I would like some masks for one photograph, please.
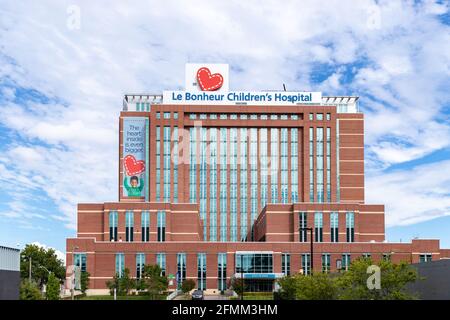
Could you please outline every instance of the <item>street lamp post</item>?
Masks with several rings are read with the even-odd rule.
[[[314,255],[313,248],[313,232],[314,232],[312,227],[300,227],[299,230],[300,231],[310,231],[310,250],[311,272],[310,272],[312,276],[313,270],[313,265],[314,267],[313,258],[313,253]],[[299,232],[299,236],[301,236],[300,232]]]

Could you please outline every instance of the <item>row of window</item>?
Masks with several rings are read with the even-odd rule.
[[[236,253],[235,258],[235,273],[273,273],[273,256],[269,253]],[[206,289],[207,268],[206,253],[197,253],[197,277],[198,289],[202,290]],[[227,266],[227,253],[217,253],[218,286],[219,290],[226,290]],[[186,280],[186,253],[177,253],[177,274],[176,278],[179,287],[185,278]],[[281,253],[281,268],[284,275],[291,275],[291,254],[287,253]],[[115,259],[115,272],[122,277],[125,267],[125,257],[124,253],[117,253]],[[145,253],[136,253],[136,278],[141,278],[144,268],[145,262]],[[80,267],[82,272],[87,271],[87,259],[85,253],[76,253],[74,256],[74,265]],[[301,272],[307,274],[311,274],[311,263],[310,254],[301,254]],[[337,260],[336,268],[339,270],[348,270],[351,262],[351,254],[344,253],[341,260]],[[327,273],[331,271],[331,256],[328,252],[321,255],[321,262],[322,272]],[[156,253],[156,263],[161,269],[163,275],[166,275],[166,253]],[[432,254],[419,254],[419,259],[420,263],[432,261]],[[383,254],[383,259],[390,260],[391,254]],[[371,253],[364,253],[362,257],[371,258]]]
[[[314,212],[314,242],[323,242],[323,212]],[[300,212],[298,216],[299,226],[299,242],[308,242],[307,235],[308,229],[307,218],[308,212]],[[339,216],[338,212],[330,212],[330,226],[331,242],[339,242]],[[355,225],[353,212],[346,212],[346,242],[354,242],[354,225]]]
[[[174,120],[178,119],[178,112],[172,112],[174,113],[168,112],[164,112],[162,113],[163,119],[171,119],[171,115]],[[161,112],[156,112],[156,119],[161,119]]]
[[[319,121],[323,121],[324,119],[324,114],[322,113],[316,113],[315,115],[315,119]],[[331,115],[330,113],[326,113],[325,118],[328,121],[332,120],[331,119]],[[314,120],[314,113],[310,113],[309,115],[309,119],[310,121]]]
[[[193,113],[189,114],[189,119],[193,120],[197,119],[204,120],[209,119],[213,120],[220,119],[226,119],[235,120],[239,119],[244,120],[248,119],[253,120],[258,120],[256,119],[265,120],[286,120],[290,119],[293,120],[297,120],[302,118],[302,116],[297,114],[269,114],[271,115],[265,114],[212,114],[214,113],[208,114],[204,113],[200,114]]]
[[[118,237],[118,211],[110,211],[109,216],[109,241],[121,241],[122,239]],[[125,216],[125,241],[130,242],[134,241],[134,211],[126,211]],[[157,211],[157,242],[164,242],[165,240],[166,219],[166,215],[165,211]],[[150,219],[150,215],[148,211],[141,211],[141,241],[145,242],[149,242]]]

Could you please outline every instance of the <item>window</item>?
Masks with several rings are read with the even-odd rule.
[[[258,116],[255,114],[251,114],[250,117],[250,119],[254,120],[258,119]]]
[[[322,203],[324,202],[324,169],[323,171],[324,165],[324,149],[323,132],[323,128],[319,127],[316,130],[316,147],[317,145],[316,154],[316,174],[317,198],[317,202]]]
[[[197,145],[196,141],[197,141],[196,135],[197,135],[195,126],[189,129],[190,138],[189,151],[189,203],[197,203],[197,175],[196,171],[197,161],[196,156],[197,158]]]
[[[270,119],[273,120],[277,120],[278,119],[278,115],[274,114],[272,114],[271,116],[270,114]]]
[[[371,253],[363,253],[362,257],[363,255],[363,258],[368,259],[372,258],[371,257]]]
[[[165,125],[163,129],[164,130],[163,137],[163,162],[164,166],[163,171],[164,178],[163,185],[164,186],[163,191],[163,202],[170,202],[171,194],[170,196],[171,170],[171,127]]]
[[[331,118],[331,115],[332,114],[328,113],[326,115],[326,119],[328,122]]]
[[[166,272],[166,254],[164,253],[157,253],[156,258],[157,262],[156,260],[157,265],[161,268],[161,275],[164,276],[165,276]]]
[[[176,119],[178,119],[178,112],[174,112],[173,114],[173,118]]]
[[[144,242],[148,242],[149,240],[150,219],[149,212],[147,211],[143,211],[141,214],[141,229],[142,241]]]
[[[311,263],[310,254],[302,254],[302,264],[303,274],[305,275],[309,275],[311,272]]]
[[[314,114],[313,113],[309,113],[309,119],[310,121],[314,120]]]
[[[237,190],[238,186],[237,181],[237,159],[238,150],[237,133],[237,128],[230,128],[230,150],[229,159],[230,163],[229,165],[230,187],[229,191],[230,203],[230,241],[233,242],[237,241]]]
[[[126,211],[126,217],[125,215],[126,221],[126,240],[127,242],[131,242],[133,241],[134,225],[134,215],[133,211]]]
[[[278,144],[279,136],[279,132],[277,128],[272,128],[270,131],[270,142],[271,154],[270,158],[271,158],[270,162],[271,192],[271,203],[278,203],[278,172],[279,170],[278,157],[279,151],[278,153],[279,142]]]
[[[220,119],[227,119],[227,114],[220,114]]]
[[[228,128],[220,128],[220,192],[219,196],[220,216],[220,241],[224,242],[227,241],[227,220],[228,216],[227,211],[227,199],[228,195],[227,182],[228,177],[227,168],[227,132]]]
[[[199,291],[200,290],[205,290],[206,288],[206,279],[207,275],[206,268],[206,253],[198,253],[197,256],[197,272],[198,276],[197,281]]]
[[[339,242],[339,234],[338,229],[339,231],[338,224],[338,212],[331,212],[330,217],[331,236],[331,242]]]
[[[248,228],[247,223],[248,219],[247,204],[247,192],[248,188],[247,169],[247,139],[248,135],[247,132],[247,128],[240,128],[240,142],[238,148],[240,148],[240,184],[240,241],[246,241],[247,239]]]
[[[315,223],[315,230],[314,234],[315,238],[315,242],[323,242],[323,214],[320,212],[316,212],[314,217]]]
[[[208,143],[207,138],[207,127],[200,127],[200,140],[199,161],[200,159],[199,168],[199,179],[200,177],[199,186],[199,211],[200,217],[203,223],[203,233],[204,241],[208,240],[207,239],[207,225],[206,221],[207,221],[206,215],[207,207],[207,147]]]
[[[165,120],[166,119],[170,119],[170,112],[164,112],[163,116]]]
[[[209,117],[212,121],[213,120],[217,119],[217,114],[210,114]]]
[[[346,215],[346,238],[347,242],[354,242],[354,213],[352,212],[347,212]]]
[[[351,261],[351,257],[350,254],[346,253],[345,252],[342,256],[342,269],[346,271],[347,271],[350,266]]]
[[[298,138],[298,129],[296,128],[292,128],[290,129],[291,133],[291,146],[290,144],[291,152],[291,173],[290,171],[291,177],[291,202],[294,203],[298,202],[299,199],[298,194]]]
[[[178,288],[181,288],[181,286],[183,282],[186,278],[186,254],[184,253],[178,253],[177,256],[177,280]]]
[[[268,128],[262,128],[259,130],[260,136],[260,191],[261,193],[260,198],[261,204],[261,208],[264,208],[267,203],[268,199],[268,154]]]
[[[288,119],[288,115],[282,114],[281,116],[280,114],[280,119],[283,120],[287,120]]]
[[[230,118],[231,120],[235,120],[239,118],[238,117],[237,114],[230,114]]]
[[[178,127],[176,126],[174,127],[173,128],[173,150],[172,154],[173,170],[173,203],[178,203],[178,158],[179,154],[178,147],[179,138],[178,131]]]
[[[419,262],[422,263],[432,261],[432,255],[430,254],[420,254],[419,257]]]
[[[314,202],[314,128],[310,127],[309,130],[309,194],[310,202]]]
[[[208,158],[210,162],[209,173],[210,178],[209,183],[209,196],[210,200],[209,215],[209,224],[210,230],[209,241],[217,241],[217,160],[218,162],[217,155],[218,142],[217,139],[217,128],[211,128],[209,131],[209,153]]]
[[[316,120],[322,121],[323,119],[323,113],[317,113],[316,116]]]
[[[125,257],[123,253],[117,253],[116,256],[115,267],[115,271],[118,276],[122,278],[123,274],[125,267]]]
[[[199,119],[203,119],[201,120],[206,119],[207,119],[207,115],[205,114],[200,114],[199,117]]]
[[[118,230],[117,232],[118,218],[118,212],[116,211],[110,211],[109,218],[109,225],[110,237],[110,241],[117,241],[118,235],[117,236]]]
[[[267,120],[268,118],[269,117],[265,114],[264,114],[260,116],[260,119],[263,120]]]
[[[196,119],[196,117],[197,119],[196,114],[192,113],[190,114],[189,115],[189,119]]]
[[[161,113],[160,112],[156,112],[156,119],[160,119],[161,117]]]
[[[81,272],[86,272],[87,270],[87,258],[86,253],[75,253],[74,256],[74,265],[81,268]]]
[[[157,241],[160,242],[164,242],[165,240],[165,235],[166,219],[166,215],[165,211],[158,211],[157,214]]]
[[[235,257],[236,259],[235,264],[236,268],[235,273],[273,273],[273,258],[271,253],[236,253]]]
[[[291,120],[298,120],[298,115],[297,114],[293,114],[290,116]]]
[[[247,119],[248,118],[247,114],[241,114],[240,117],[240,119]]]
[[[331,202],[331,130],[328,126],[328,128],[326,128],[326,168],[327,192],[326,190],[327,196],[327,202]]]
[[[330,272],[330,268],[331,264],[330,254],[325,253],[323,254],[322,255],[322,272],[324,273],[328,273]]]
[[[218,288],[221,292],[227,289],[226,279],[227,271],[227,254],[225,253],[218,253]]]
[[[307,230],[304,228],[307,228],[307,213],[305,212],[300,212],[299,215],[299,241],[302,242],[307,242]]]
[[[257,168],[259,159],[257,154],[258,144],[257,138],[258,136],[258,130],[255,128],[250,128],[250,157],[249,161],[250,167],[250,212],[251,210],[250,217],[250,226],[253,226],[253,224],[256,219],[259,212],[258,209],[258,172]],[[251,228],[251,233],[250,237],[253,242],[254,236],[253,228]]]
[[[281,260],[282,268],[282,272],[285,276],[289,276],[290,274],[290,254],[288,253],[282,253],[282,262]]]
[[[156,201],[160,201],[161,194],[161,184],[160,186],[161,180],[161,133],[160,126],[156,126],[156,167],[155,165],[156,171],[156,180],[155,178],[156,186],[155,190],[156,196]]]
[[[280,183],[281,191],[281,203],[288,203],[288,128],[281,128],[280,131],[281,138],[280,141],[280,175],[281,185]]]
[[[143,253],[137,253],[136,256],[136,278],[140,279],[142,277],[144,269],[145,261],[145,254]]]
[[[382,258],[384,261],[391,261],[391,254],[389,253],[383,253]]]

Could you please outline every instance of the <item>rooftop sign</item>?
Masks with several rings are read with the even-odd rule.
[[[322,100],[322,96],[321,92],[297,92],[275,91],[260,91],[256,92],[250,91],[229,91],[229,66],[226,64],[186,64],[185,75],[185,79],[186,91],[163,91],[163,104],[215,105],[292,105],[309,103],[310,104],[321,104]]]

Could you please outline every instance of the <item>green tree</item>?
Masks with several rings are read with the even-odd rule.
[[[57,258],[56,254],[54,249],[45,249],[39,246],[31,244],[27,244],[21,252],[20,261],[20,267],[21,279],[28,279],[29,277],[30,257],[31,259],[31,271],[32,279],[38,286],[40,289],[48,281],[49,271],[54,274],[57,279],[62,283],[61,279],[65,279],[66,271],[63,261]]]
[[[364,300],[397,300],[414,299],[418,297],[406,292],[407,283],[415,282],[418,278],[417,271],[405,262],[395,264],[388,260],[383,260],[375,264],[379,267],[381,272],[380,277],[381,282],[380,289],[369,289],[367,285],[367,278],[372,275],[367,273],[367,268],[375,263],[369,258],[359,258],[352,262],[348,271],[343,273],[337,280],[338,287],[340,288],[339,299]]]
[[[106,285],[109,289],[110,290],[110,294],[113,295],[114,293],[114,289],[116,289],[117,296],[118,295],[123,295],[120,291],[120,277],[118,273],[116,273],[113,278],[114,279],[106,281]]]
[[[295,300],[296,298],[296,292],[297,288],[296,283],[296,279],[292,276],[286,276],[284,277],[277,280],[277,281],[280,287],[280,289],[278,293],[277,294],[278,298],[282,300]]]
[[[80,281],[81,291],[84,295],[89,286],[90,278],[90,273],[88,272],[82,272],[80,277]]]
[[[191,279],[187,279],[183,281],[181,287],[182,292],[185,294],[189,293],[191,290],[195,288],[195,281]]]
[[[128,295],[133,288],[135,288],[135,280],[133,280],[130,276],[130,270],[127,268],[125,268],[122,276],[119,280],[119,286],[121,289],[121,291],[124,295]]]
[[[151,299],[156,299],[162,292],[167,291],[168,285],[168,279],[162,275],[162,271],[159,265],[144,265],[144,269],[142,275],[141,284],[141,288],[146,289]]]
[[[48,279],[46,289],[46,296],[47,300],[59,300],[60,296],[60,282],[52,272],[48,277]]]
[[[20,299],[23,300],[41,300],[42,298],[41,292],[39,288],[35,282],[31,282],[27,280],[23,280],[21,281],[20,290]]]
[[[336,281],[330,274],[324,273],[315,273],[311,275],[306,275],[298,274],[294,276],[281,278],[278,282],[281,288],[279,295],[280,298],[289,300],[293,299],[300,300],[331,300],[337,298],[337,292]]]

